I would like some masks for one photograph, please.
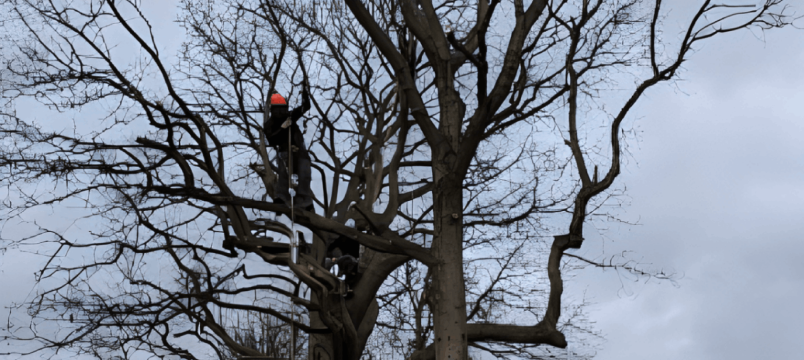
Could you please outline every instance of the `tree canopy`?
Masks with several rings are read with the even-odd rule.
[[[3,248],[34,247],[48,259],[37,276],[37,294],[28,311],[35,320],[61,323],[57,333],[11,327],[9,338],[41,344],[25,353],[67,347],[103,358],[139,353],[190,358],[302,354],[318,359],[357,359],[364,355],[369,338],[379,330],[396,333],[400,354],[417,359],[466,359],[470,345],[499,356],[538,356],[565,346],[576,315],[562,303],[562,269],[571,262],[612,267],[565,252],[583,246],[584,225],[593,215],[607,215],[602,205],[615,203],[623,188],[617,182],[628,136],[623,125],[636,102],[653,86],[675,79],[698,44],[727,32],[786,26],[790,21],[781,0],[767,0],[754,5],[701,2],[679,35],[663,28],[664,7],[660,0],[508,1],[355,0],[331,1],[183,0],[178,21],[187,34],[175,57],[163,53],[159,39],[176,35],[157,32],[138,1],[87,0],[78,2],[11,0],[5,23],[20,31],[8,40],[13,49],[4,57],[3,95],[10,100],[1,121],[0,182],[6,189],[3,219],[34,219],[14,237],[2,232]],[[279,150],[265,136],[276,107],[265,100],[278,91],[295,107],[309,96],[310,110],[286,133],[301,134],[302,148]],[[280,199],[285,188],[286,163],[308,159],[314,206],[292,208]],[[277,322],[293,324],[292,344],[272,350],[244,338],[239,317],[258,319],[270,330]],[[14,107],[30,98],[61,114],[61,125],[18,115]],[[66,230],[45,220],[42,208],[77,225]],[[338,262],[339,274],[332,273],[332,262],[347,254],[357,261],[352,271]]]

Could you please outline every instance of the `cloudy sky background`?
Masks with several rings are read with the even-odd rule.
[[[593,302],[590,318],[607,337],[596,359],[800,359],[804,350],[804,311],[801,306],[804,295],[804,220],[804,35],[801,30],[790,28],[766,33],[764,43],[749,32],[731,34],[706,44],[687,64],[678,88],[666,85],[650,90],[632,114],[641,118],[635,123],[641,132],[641,143],[631,151],[636,162],[628,165],[618,181],[626,184],[631,201],[624,218],[639,221],[639,226],[614,226],[601,233],[609,239],[604,240],[587,229],[588,241],[579,253],[590,257],[599,256],[604,245],[608,256],[624,250],[634,251],[631,257],[652,264],[649,268],[675,270],[680,276],[677,288],[666,282],[653,281],[634,283],[632,277],[620,277],[614,271],[584,270],[569,287],[575,295],[584,289]]]
[[[638,220],[638,226],[612,226],[599,232],[587,227],[587,243],[577,253],[591,259],[633,250],[632,259],[640,259],[651,270],[668,269],[678,272],[677,287],[667,282],[634,278],[592,268],[581,271],[567,287],[567,296],[578,298],[584,292],[591,301],[590,318],[606,336],[596,359],[799,359],[804,351],[804,311],[799,304],[804,300],[804,240],[804,83],[804,31],[791,28],[766,33],[764,42],[748,31],[732,34],[708,42],[685,66],[682,82],[657,86],[646,94],[632,114],[633,124],[641,133],[639,145],[631,147],[633,158],[617,181],[627,186],[630,205],[623,214],[627,220]],[[23,300],[30,289],[34,268],[29,257],[16,255],[0,258],[0,306]],[[175,9],[165,1],[147,15],[156,23],[175,29]],[[166,49],[179,44],[180,37],[156,39]],[[668,24],[683,13],[674,9]],[[668,35],[678,28],[669,26]]]

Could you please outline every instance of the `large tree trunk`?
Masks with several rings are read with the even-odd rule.
[[[437,360],[467,360],[467,323],[463,269],[463,171],[456,170],[456,155],[453,149],[458,149],[464,110],[464,106],[452,85],[448,71],[441,71],[440,105],[441,109],[440,130],[449,143],[449,146],[440,146],[433,148],[434,202],[434,235],[432,251],[439,263],[430,269],[432,278],[430,303],[433,307],[435,346],[435,355]]]
[[[435,347],[435,355],[437,360],[466,360],[467,354],[465,288],[463,275],[462,232],[462,209],[461,182],[444,179],[436,182],[435,201],[437,205],[434,210],[436,236],[432,245],[433,253],[440,263],[431,270],[432,281],[430,293],[434,323]]]
[[[332,334],[309,334],[308,341],[308,360],[335,360]],[[310,254],[317,262],[322,263],[326,255],[326,246],[323,240],[314,234],[312,245],[312,253]],[[311,328],[325,328],[326,324],[322,320],[318,311],[310,311],[310,324]],[[311,294],[310,299],[311,303],[320,306],[322,305],[319,299],[319,294]]]
[[[308,338],[308,360],[334,360],[333,354],[334,348],[331,334],[310,334]],[[310,312],[310,325],[314,328],[323,328],[325,325],[319,316],[319,312]],[[318,300],[314,296],[312,302],[318,305]]]
[[[357,360],[361,358],[367,342],[374,328],[379,312],[379,307],[374,295],[389,273],[408,260],[407,256],[379,253],[367,248],[364,254],[367,266],[362,276],[355,286],[355,291],[351,298],[347,300],[340,294],[312,294],[311,302],[322,307],[322,311],[315,311],[310,313],[310,324],[312,328],[326,328],[327,324],[321,316],[327,316],[331,325],[334,321],[336,325],[329,334],[310,334],[308,345],[308,360]],[[322,261],[326,255],[326,248],[323,241],[316,237],[312,255],[317,261]],[[356,332],[347,331],[347,327],[352,327]]]

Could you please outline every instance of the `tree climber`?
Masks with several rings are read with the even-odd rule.
[[[327,258],[325,261],[325,266],[330,268],[334,265],[338,265],[338,272],[336,276],[340,278],[340,277],[345,275],[345,281],[350,284],[354,282],[353,280],[357,278],[358,272],[358,259],[348,254],[337,257]]]
[[[293,200],[294,207],[301,208],[310,211],[314,210],[312,199],[313,195],[310,187],[311,179],[311,160],[301,131],[296,121],[301,118],[303,114],[311,108],[309,97],[307,89],[303,87],[302,94],[302,105],[290,111],[287,103],[284,97],[277,93],[272,94],[270,98],[271,109],[269,117],[265,119],[263,128],[268,144],[276,150],[278,155],[276,167],[278,179],[274,203],[283,203],[287,206],[291,207],[291,201],[288,172],[288,167],[292,166],[291,173],[297,176],[297,182],[294,187],[295,193]]]
[[[338,277],[345,275],[348,283],[357,275],[357,267],[359,255],[359,249],[360,245],[354,240],[344,236],[337,236],[327,242],[327,257],[325,260],[325,266],[328,270],[332,265],[338,265]]]
[[[349,289],[361,278],[359,271],[360,244],[356,241],[346,236],[336,235],[332,235],[326,242],[326,257],[323,264],[326,269],[331,269],[334,265],[338,265],[338,270],[337,277],[345,276],[344,281]],[[354,227],[353,220],[346,223],[347,226]]]

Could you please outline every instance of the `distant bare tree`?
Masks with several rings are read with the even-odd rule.
[[[73,123],[54,130],[9,111],[0,124],[4,147],[0,153],[0,181],[8,190],[3,219],[33,219],[24,236],[3,234],[4,248],[32,246],[50,258],[37,276],[39,294],[28,310],[34,320],[28,329],[12,328],[10,338],[40,342],[31,352],[68,347],[99,356],[131,356],[137,352],[193,358],[265,355],[268,335],[243,331],[222,312],[241,311],[246,319],[272,318],[309,335],[307,351],[311,359],[359,359],[376,325],[410,334],[412,359],[467,359],[468,345],[500,353],[512,346],[524,356],[532,349],[565,348],[573,314],[562,307],[564,252],[583,246],[583,224],[623,189],[614,186],[622,165],[623,121],[649,87],[675,78],[697,44],[716,35],[743,29],[771,29],[789,24],[780,0],[766,0],[757,5],[701,4],[678,41],[661,36],[662,1],[505,1],[356,0],[332,1],[183,0],[179,22],[188,33],[175,64],[161,51],[156,39],[175,35],[154,33],[139,1],[88,0],[81,2],[9,0],[11,14],[6,24],[20,26],[13,57],[7,60],[4,96],[18,102],[31,98],[73,119]],[[267,102],[276,90],[298,108],[299,123],[287,122],[280,103]],[[57,218],[75,218],[76,228],[58,229],[43,217],[40,209],[51,209]],[[304,190],[312,177],[313,207],[289,207],[288,200],[305,202]],[[296,198],[289,193],[288,168],[299,177]],[[550,214],[567,214],[558,230],[543,219]],[[36,325],[61,321],[56,335]],[[568,260],[615,267],[572,255]],[[628,87],[630,94],[621,99],[612,89]],[[611,114],[603,102],[620,102]],[[294,241],[300,228],[309,236]]]

